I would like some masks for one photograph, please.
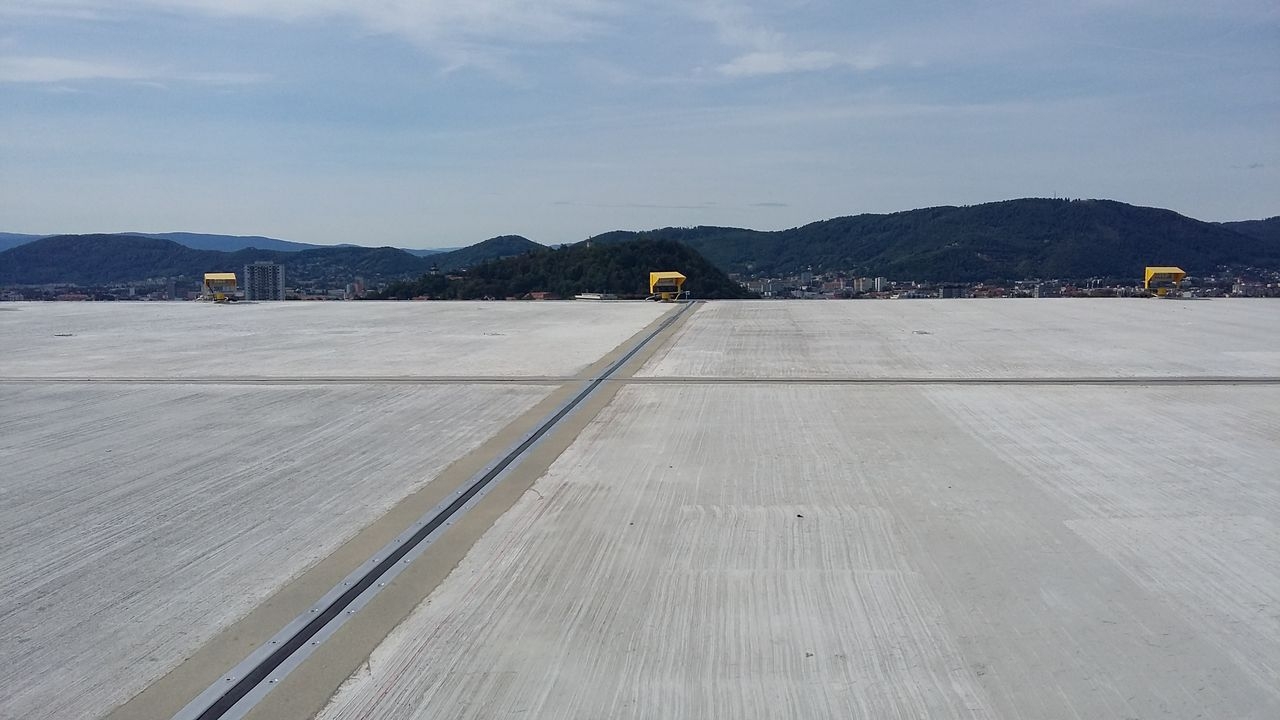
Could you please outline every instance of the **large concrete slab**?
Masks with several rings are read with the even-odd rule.
[[[712,377],[1003,378],[1177,376],[1280,376],[1280,306],[1269,300],[1031,299],[1027,300],[930,300],[791,302],[771,301],[708,303],[682,329],[678,342],[667,355],[654,358],[638,375]]]
[[[561,376],[577,374],[673,306],[641,302],[468,303],[456,302],[393,303],[389,302],[315,303],[288,302],[221,305],[201,303],[8,303],[0,314],[0,334],[6,341],[0,360],[0,377],[219,377]]]
[[[1280,509],[1280,384],[1280,315],[1268,301],[1089,301],[708,302],[644,370],[595,421],[337,695],[322,717],[894,717],[909,718],[1280,717]],[[0,439],[0,718],[100,717],[190,655],[228,639],[277,587],[298,588],[354,545],[329,554],[362,528],[385,526],[388,509],[588,365],[671,307],[650,304],[352,303],[243,305],[55,304],[1,307]],[[1108,386],[780,384],[779,379],[1009,378],[1246,377],[1251,385]],[[76,378],[137,378],[136,385],[77,382]]]
[[[335,697],[321,718],[829,718],[1272,718],[1280,716],[1280,475],[1280,387],[1142,387],[702,385],[674,384],[624,387],[612,403]]]
[[[388,385],[298,386],[34,384],[0,384],[0,694],[0,719],[30,720],[101,717],[171,669],[210,639],[396,504],[544,397],[549,387]]]

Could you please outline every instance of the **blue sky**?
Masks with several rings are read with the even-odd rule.
[[[139,230],[261,234],[308,242],[423,247],[465,245],[499,234],[519,233],[546,244],[573,241],[607,230],[709,224],[778,229],[836,216],[1033,196],[1106,198],[1170,208],[1205,220],[1252,219],[1280,214],[1280,6],[1273,0],[1085,0],[1078,2],[631,0],[0,0],[0,230],[37,233]]]

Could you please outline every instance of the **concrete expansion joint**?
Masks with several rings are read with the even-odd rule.
[[[384,549],[361,567],[368,567],[325,594],[333,599],[310,609],[311,620],[296,619],[285,628],[296,626],[282,642],[271,642],[254,651],[237,666],[239,679],[228,689],[212,686],[196,697],[175,716],[175,720],[214,720],[245,717],[264,698],[268,690],[298,667],[350,618],[371,601],[391,580],[431,546],[443,530],[450,528],[542,444],[543,440],[580,406],[594,396],[608,379],[621,371],[648,346],[687,313],[692,304],[687,304],[675,312],[666,314],[654,329],[633,345],[602,372],[585,382],[577,393],[560,405],[514,446],[467,481],[414,525],[415,533],[398,534]],[[277,650],[265,652],[273,644]]]
[[[395,312],[427,330],[477,326],[465,304],[307,307],[318,320],[284,333],[243,322],[265,342],[261,352],[232,353],[178,340],[175,329],[217,329],[130,321],[200,308],[116,306],[85,354],[11,332],[13,319],[91,314],[105,305],[39,307],[5,320],[8,347],[0,374],[5,537],[14,550],[0,590],[0,638],[1,715],[30,720],[171,718],[202,692],[257,682],[241,706],[250,720],[484,716],[607,717],[671,707],[690,717],[767,715],[781,697],[790,716],[1044,717],[1156,716],[1169,711],[1204,717],[1280,717],[1274,678],[1280,634],[1256,619],[1280,594],[1270,558],[1279,557],[1280,314],[1268,303],[708,303],[662,331],[630,360],[622,355],[680,307],[641,306],[643,322],[566,326],[581,304],[477,306],[521,328],[521,337],[495,341],[367,323],[372,333],[320,334]],[[596,389],[507,469],[500,460],[565,402]],[[499,473],[459,520],[424,524],[444,507],[471,499],[458,488],[487,472]],[[320,337],[344,364],[318,367],[306,348]],[[236,664],[278,654],[293,659],[249,675]],[[422,550],[390,554],[419,536]],[[150,558],[129,548],[163,544]],[[110,536],[88,531],[110,520]]]
[[[965,385],[1088,386],[1108,386],[1139,387],[1173,385],[1203,386],[1231,385],[1280,385],[1280,376],[1135,376],[1109,377],[901,377],[876,376],[854,377],[812,376],[685,376],[657,375],[643,377],[613,378],[607,382],[623,385],[675,385],[686,386],[709,385],[874,385],[881,386],[904,385],[932,386]]]

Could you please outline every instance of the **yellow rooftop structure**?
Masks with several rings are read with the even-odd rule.
[[[673,271],[666,271],[662,272],[650,272],[650,293],[665,291],[672,292],[678,292],[681,288],[686,278],[683,274]]]
[[[1148,266],[1145,270],[1144,288],[1148,290],[1154,290],[1160,295],[1165,295],[1171,289],[1177,289],[1187,274],[1181,268],[1170,266]]]
[[[203,285],[203,295],[207,298],[219,302],[234,300],[237,288],[237,279],[234,272],[209,272],[204,274]]]

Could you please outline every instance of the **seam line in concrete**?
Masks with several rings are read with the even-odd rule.
[[[608,381],[621,384],[680,385],[703,385],[786,384],[819,385],[1060,385],[1077,386],[1086,385],[1109,386],[1200,385],[1267,385],[1280,384],[1280,377],[1260,376],[1136,376],[1114,377],[936,377],[799,377],[648,376],[613,379]]]
[[[572,395],[580,383],[600,376],[618,357],[665,320],[666,312],[561,384],[555,385],[536,405],[511,420],[466,454],[458,457],[328,554],[274,591],[244,615],[203,642],[190,655],[124,703],[112,709],[104,720],[136,720],[140,718],[170,718],[222,676],[220,672],[235,665],[323,598],[325,594],[434,507],[449,498],[454,489],[490,466],[492,458],[501,456]],[[250,717],[310,719],[332,690],[349,675],[381,639],[447,575],[484,530],[529,487],[545,458],[555,458],[567,443],[566,437],[611,396],[616,386],[605,383],[597,394],[575,412],[498,486],[411,563],[358,614],[336,631],[336,640],[315,648],[320,657],[301,664],[256,706]],[[623,371],[630,372],[666,343],[667,339],[651,345]],[[674,326],[665,332],[669,340]]]
[[[575,377],[561,376],[413,376],[367,377],[322,376],[312,377],[173,377],[46,377],[33,376],[29,377],[0,377],[0,384],[110,384],[251,385],[456,385],[473,384],[538,385],[558,385],[574,381]]]
[[[267,644],[259,647],[222,679],[191,701],[174,718],[205,720],[244,716],[279,680],[279,676],[293,669],[310,654],[311,649],[328,637],[345,621],[344,612],[349,615],[365,605],[396,572],[401,563],[408,563],[430,544],[438,534],[483,497],[489,487],[523,459],[524,455],[602,385],[609,378],[688,311],[692,304],[687,304],[670,314],[655,328],[597,376],[586,381],[583,388],[542,422],[518,444],[453,493],[450,499],[435,508],[394,541],[328,593],[318,606],[298,617]]]
[[[734,377],[730,376],[633,376],[603,378],[605,382],[621,384],[735,384],[888,385],[1255,385],[1280,384],[1280,376],[1134,376],[1112,377],[843,377],[821,376]],[[530,376],[526,377],[464,376],[417,376],[370,378],[347,377],[235,378],[118,377],[100,378],[0,377],[0,384],[128,384],[159,385],[267,385],[294,386],[319,385],[558,385],[596,378],[593,372],[584,377]]]
[[[336,631],[332,641],[317,647],[314,655],[289,675],[246,716],[248,720],[307,720],[319,714],[340,686],[365,663],[389,633],[393,632],[448,577],[473,546],[496,521],[522,497],[614,397],[622,385],[606,382],[528,453],[518,465],[461,519],[401,572],[368,606]],[[651,358],[669,348],[687,319],[698,311],[692,308],[616,371],[620,377],[633,374]],[[583,381],[596,378],[641,337],[664,321],[660,318],[578,375]]]

